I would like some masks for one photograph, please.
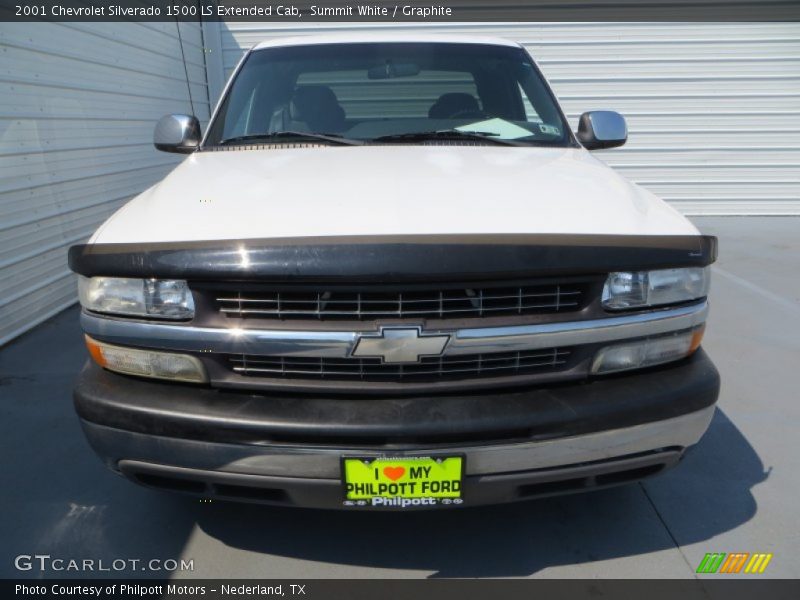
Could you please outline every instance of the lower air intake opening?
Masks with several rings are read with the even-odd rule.
[[[284,490],[269,488],[251,487],[247,486],[224,484],[213,484],[214,493],[219,496],[233,498],[277,502],[286,502],[288,499]]]
[[[134,473],[133,476],[136,480],[144,485],[157,488],[174,491],[202,494],[206,493],[206,487],[205,483],[188,479],[169,477],[147,473]]]

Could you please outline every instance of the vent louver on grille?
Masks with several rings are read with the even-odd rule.
[[[367,320],[385,318],[460,318],[539,314],[579,310],[584,290],[580,284],[550,284],[515,287],[449,289],[443,290],[379,291],[274,291],[216,290],[215,299],[219,312],[232,317],[270,319]]]
[[[230,367],[236,372],[243,375],[279,378],[348,380],[357,381],[431,381],[483,377],[499,377],[559,370],[565,366],[571,353],[566,349],[533,350],[532,351],[433,357],[423,357],[419,363],[407,364],[383,364],[379,358],[340,358],[234,355],[228,356]]]

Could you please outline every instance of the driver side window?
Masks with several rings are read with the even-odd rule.
[[[542,120],[536,111],[527,95],[521,85],[522,84],[517,83],[517,87],[521,98],[525,113],[525,117],[528,122],[541,123]]]

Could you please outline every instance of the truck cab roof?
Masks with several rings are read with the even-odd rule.
[[[263,41],[251,49],[256,50],[278,47],[305,45],[340,44],[371,43],[452,43],[486,45],[513,47],[521,47],[518,43],[505,39],[496,37],[458,34],[433,34],[394,32],[368,33],[352,32],[348,31],[346,35],[341,33],[282,37]]]

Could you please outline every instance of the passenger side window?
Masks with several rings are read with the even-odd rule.
[[[247,135],[255,132],[252,126],[253,103],[256,90],[253,89],[244,103],[243,103],[241,111],[237,120],[231,124],[229,136],[234,136]]]

